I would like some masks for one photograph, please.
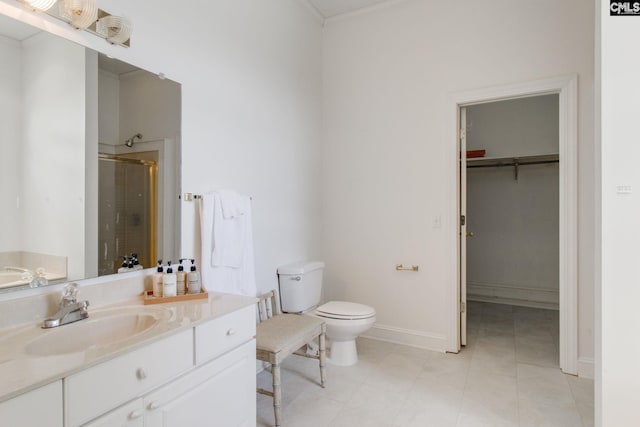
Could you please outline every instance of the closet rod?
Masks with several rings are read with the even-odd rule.
[[[519,166],[535,165],[546,164],[559,163],[559,159],[546,160],[530,161],[526,161],[526,160],[522,163],[519,162],[517,158],[512,161],[508,162],[500,162],[492,164],[488,164],[472,165],[467,164],[467,168],[478,168],[495,167],[514,166],[514,177],[516,181],[518,181],[519,173]]]
[[[478,168],[495,167],[514,166],[519,165],[517,166],[533,165],[544,164],[559,163],[559,160],[550,160],[526,162],[521,163],[516,160],[509,162],[499,162],[494,164],[472,165],[467,164],[467,168]]]

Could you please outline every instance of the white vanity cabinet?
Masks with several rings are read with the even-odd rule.
[[[252,304],[168,337],[72,375],[64,379],[65,427],[166,427],[255,426],[256,419],[255,396],[256,382],[255,367],[255,306]]]
[[[60,380],[0,403],[0,425],[5,426],[36,427],[63,427],[62,399],[62,382]]]

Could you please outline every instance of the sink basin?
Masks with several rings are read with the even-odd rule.
[[[137,306],[135,309],[118,309],[104,310],[95,314],[90,312],[89,319],[47,330],[43,330],[41,334],[26,345],[25,351],[28,355],[37,356],[48,356],[82,352],[92,349],[98,349],[112,346],[135,337],[153,328],[164,318],[166,313],[161,310],[145,310]]]
[[[28,281],[21,278],[24,273],[20,272],[8,271],[0,271],[0,288],[7,286],[12,286],[18,284],[24,283],[28,283]]]

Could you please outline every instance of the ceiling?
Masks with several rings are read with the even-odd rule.
[[[325,18],[330,18],[339,15],[351,12],[378,4],[390,1],[388,0],[306,0]]]

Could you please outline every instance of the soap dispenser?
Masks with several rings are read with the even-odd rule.
[[[162,264],[162,260],[158,260],[157,267],[157,272],[153,274],[152,278],[153,288],[153,297],[163,297],[163,282],[164,270]]]
[[[171,261],[168,261],[168,265],[167,270],[163,278],[163,297],[175,297],[177,294],[177,279],[176,275],[173,271],[172,265]]]
[[[196,271],[195,259],[191,259],[192,264],[190,268],[190,272],[188,274],[188,294],[196,294],[201,292],[201,288],[200,277],[199,272]]]
[[[182,263],[185,259],[180,259],[178,269],[176,273],[177,289],[177,294],[180,295],[184,295],[186,292],[186,284],[187,274],[184,270],[184,267]]]
[[[128,266],[128,258],[127,256],[123,256],[123,262],[121,266],[118,270],[118,273],[124,273],[129,271]]]
[[[134,271],[141,270],[143,269],[143,267],[139,262],[137,253],[132,253],[131,257],[132,261],[133,267],[132,267]]]

